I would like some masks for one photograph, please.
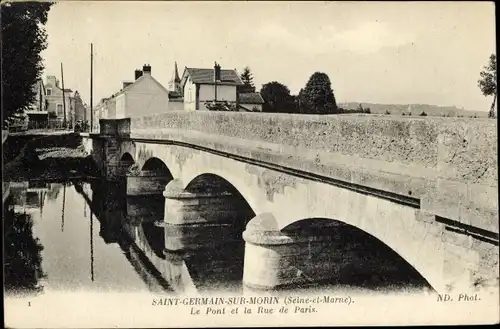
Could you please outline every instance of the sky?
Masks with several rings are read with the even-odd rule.
[[[63,62],[65,87],[79,92],[85,102],[90,103],[90,42],[94,50],[93,104],[121,89],[123,81],[133,81],[135,69],[147,63],[151,65],[153,76],[167,88],[176,60],[181,76],[184,67],[213,68],[215,60],[225,69],[236,68],[240,74],[245,66],[249,66],[254,76],[254,82],[258,90],[266,82],[277,81],[287,85],[294,95],[303,88],[312,74],[318,71],[328,74],[337,102],[363,102],[401,104],[418,103],[460,107],[469,110],[488,111],[492,100],[482,95],[477,85],[479,73],[495,49],[494,3],[485,2],[218,2],[175,2],[67,1],[58,3],[51,8],[46,26],[48,37],[48,47],[42,54],[45,66],[44,75],[60,75]]]

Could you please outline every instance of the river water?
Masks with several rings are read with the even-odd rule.
[[[164,198],[144,200],[138,197],[126,197],[122,186],[96,180],[92,181],[76,179],[58,182],[37,180],[10,183],[9,195],[4,204],[5,278],[6,294],[42,293],[51,291],[136,292],[163,292],[172,294],[197,293],[216,291],[242,292],[244,244],[243,240],[224,247],[202,247],[194,251],[182,253],[165,252],[165,239],[172,238],[162,225]],[[313,289],[337,291],[341,289],[376,289],[373,284],[357,283],[348,286],[326,282],[309,287],[294,287],[295,290],[307,291]],[[412,286],[416,279],[408,279],[405,286]]]

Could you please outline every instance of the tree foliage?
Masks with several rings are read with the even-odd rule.
[[[329,78],[327,74],[320,72],[315,72],[309,79],[304,89],[299,93],[300,113],[319,114],[326,114],[337,113],[338,109]]]
[[[2,107],[3,123],[5,124],[29,107],[35,101],[35,84],[41,77],[43,65],[40,53],[47,47],[46,39],[47,37],[44,26],[47,21],[49,11],[52,3],[42,2],[19,2],[2,4],[1,8],[2,52],[1,56],[2,66]]]
[[[295,106],[294,97],[290,95],[290,91],[287,86],[276,81],[272,81],[263,85],[260,93],[265,102],[263,106],[263,112],[291,113],[295,112]]]
[[[483,71],[480,72],[480,77],[478,81],[478,86],[485,97],[486,96],[493,96],[493,99],[489,114],[489,117],[495,117],[495,107],[497,92],[497,82],[496,58],[496,54],[490,55],[488,65],[484,66]]]
[[[243,72],[240,76],[241,80],[245,84],[239,88],[239,92],[242,93],[246,93],[255,92],[256,89],[253,82],[253,75],[251,72],[250,67],[246,66],[243,71]]]

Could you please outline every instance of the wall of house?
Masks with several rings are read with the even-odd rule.
[[[117,96],[116,97],[115,105],[116,117],[114,118],[124,118],[126,117],[126,113],[125,109],[126,105],[126,101],[125,94],[121,94]]]
[[[54,112],[57,114],[58,118],[63,119],[64,115],[63,90],[59,86],[57,80],[52,76],[47,77],[47,82],[45,86],[47,94],[45,99],[48,101],[47,112]],[[67,119],[70,118],[71,98],[71,93],[65,92],[64,96],[65,96],[66,113]],[[58,104],[62,105],[61,106],[58,112]],[[49,91],[50,90],[51,95],[48,95]]]
[[[217,85],[217,100],[220,101],[236,102],[236,97],[237,93],[236,90],[236,86]],[[208,101],[213,101],[215,96],[215,85],[200,85],[199,100],[199,110],[207,110],[204,103]]]
[[[162,113],[168,111],[168,91],[157,83],[151,78],[146,75],[143,79],[132,86],[125,92],[126,101],[125,112],[125,117],[134,117]]]
[[[107,108],[107,112],[108,114],[107,118],[116,118],[116,100],[115,98],[111,98],[105,102]]]
[[[190,78],[188,78],[184,88],[184,110],[187,111],[195,111],[196,109],[196,85],[192,82]]]

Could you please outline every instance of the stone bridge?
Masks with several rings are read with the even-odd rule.
[[[498,286],[498,243],[497,122],[484,119],[408,118],[367,115],[312,116],[210,112],[196,113],[174,112],[136,119],[100,120],[100,134],[82,134],[86,147],[107,179],[126,181],[127,194],[166,198],[164,213],[159,220],[165,229],[165,249],[182,250],[198,246],[245,241],[243,282],[249,287],[266,288],[317,282],[356,271],[356,262],[348,261],[352,257],[383,266],[391,264],[373,256],[373,250],[384,250],[376,255],[400,258],[435,290],[441,292],[474,286]],[[354,247],[344,248],[353,241],[357,241]]]

